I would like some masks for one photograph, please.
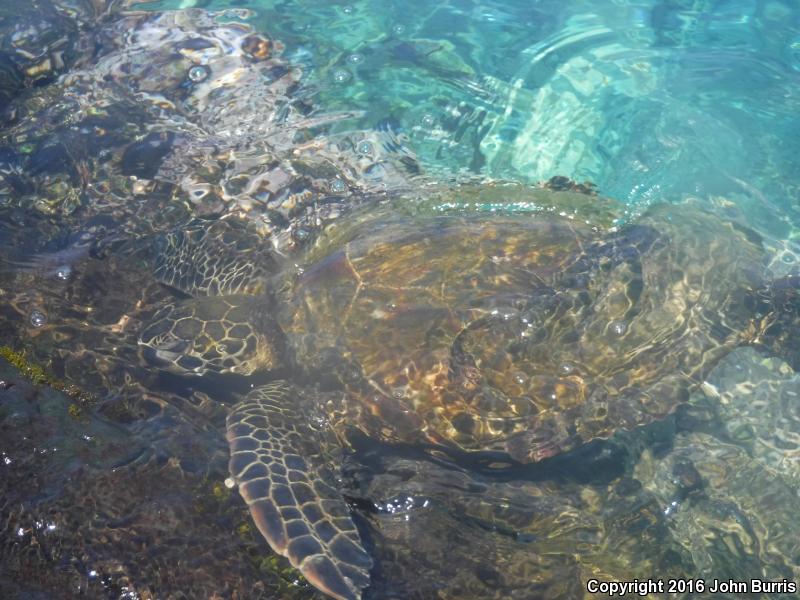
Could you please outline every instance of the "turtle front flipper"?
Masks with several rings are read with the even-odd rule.
[[[330,477],[321,451],[319,434],[310,427],[299,405],[300,396],[298,390],[286,382],[279,381],[254,389],[227,417],[227,434],[231,455],[229,466],[230,472],[250,510],[257,527],[276,552],[287,557],[316,588],[338,600],[358,600],[361,596],[361,590],[369,584],[369,571],[372,565],[371,559],[364,549],[344,499],[336,488],[327,481]]]
[[[143,357],[147,362],[181,375],[201,376],[210,373],[225,374],[234,373],[247,376],[259,371],[274,371],[284,366],[286,353],[284,335],[272,316],[271,304],[267,298],[243,295],[194,298],[170,303],[158,310],[140,334],[139,341]]]

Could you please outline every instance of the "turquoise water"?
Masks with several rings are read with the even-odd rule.
[[[492,177],[534,182],[561,174],[595,183],[605,194],[626,202],[635,210],[657,200],[722,195],[746,207],[767,226],[784,235],[797,219],[798,192],[795,176],[800,158],[797,112],[800,104],[800,14],[796,3],[776,0],[743,2],[449,2],[433,4],[425,2],[236,2],[235,7],[255,10],[251,23],[286,44],[285,56],[306,66],[309,82],[320,89],[320,104],[332,108],[364,111],[363,117],[343,126],[366,129],[386,120],[407,132],[414,149],[428,168],[475,172]],[[229,3],[160,2],[147,7],[200,6],[219,10]]]
[[[226,419],[249,391],[286,377],[295,386],[280,424],[299,427],[301,443],[265,425],[228,434],[246,446],[259,436],[283,450],[258,459],[273,466],[298,446],[330,507],[363,550],[339,552],[364,578],[347,600],[524,600],[587,597],[588,581],[700,580],[705,588],[652,597],[739,599],[740,594],[708,592],[715,579],[776,581],[772,598],[794,598],[800,578],[800,185],[800,4],[794,1],[364,1],[168,0],[156,2],[52,0],[19,6],[0,0],[0,598],[180,598],[321,600],[330,569],[291,568],[263,504],[248,512],[246,477],[230,472]],[[264,337],[257,353],[235,336],[250,327]],[[219,306],[233,313],[223,334]]]

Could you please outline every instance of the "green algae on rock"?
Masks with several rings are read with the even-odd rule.
[[[62,393],[76,401],[68,407],[69,415],[75,418],[79,418],[87,406],[91,405],[94,401],[94,397],[90,394],[84,392],[75,385],[64,382],[48,374],[41,366],[30,361],[24,351],[16,351],[8,346],[0,346],[0,356],[17,369],[26,378],[37,386],[48,386]]]

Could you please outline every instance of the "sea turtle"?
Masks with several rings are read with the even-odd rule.
[[[226,251],[219,230],[211,236],[172,238],[173,256],[192,256],[198,271],[168,281],[194,297],[165,305],[141,333],[140,343],[150,358],[183,375],[271,372],[280,379],[255,388],[229,413],[230,473],[260,530],[275,551],[288,557],[318,589],[337,599],[357,599],[368,582],[371,562],[332,475],[330,433],[345,447],[353,430],[382,441],[419,444],[430,451],[458,456],[471,452],[488,467],[539,461],[591,441],[665,417],[681,404],[719,360],[740,344],[756,344],[781,355],[799,368],[800,280],[791,276],[772,284],[763,279],[765,254],[758,234],[694,202],[657,205],[636,221],[606,231],[561,209],[520,216],[452,215],[394,216],[390,209],[373,209],[332,229],[308,251],[301,272],[272,280],[267,269],[257,269],[248,292],[237,285],[213,297],[204,281],[242,270],[254,257],[218,259]],[[563,206],[570,193],[548,191],[552,206]],[[164,261],[163,276],[186,261]]]

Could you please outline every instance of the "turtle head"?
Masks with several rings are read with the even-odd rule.
[[[800,372],[800,272],[796,272],[773,281],[765,290],[761,290],[759,294],[759,303],[761,307],[766,308],[765,315],[758,321],[756,343],[789,363],[794,370]]]
[[[185,300],[169,304],[160,309],[142,331],[138,341],[145,359],[167,370],[183,375],[203,375],[207,373],[250,375],[260,371],[273,371],[283,366],[285,358],[284,334],[271,318],[261,299],[249,296],[220,296]]]
[[[251,225],[236,219],[209,221],[196,219],[188,225],[156,236],[149,249],[156,279],[164,285],[182,294],[193,296],[259,295],[265,292],[269,275],[277,270],[276,260],[264,239]]]

